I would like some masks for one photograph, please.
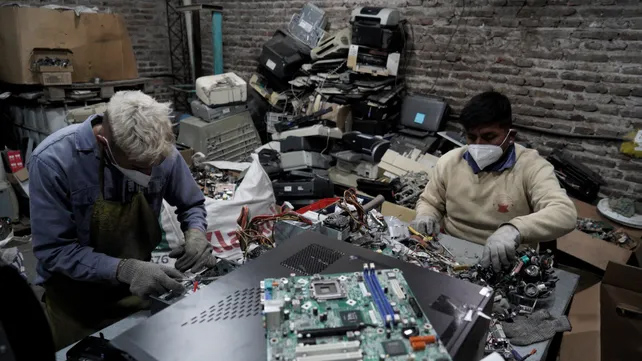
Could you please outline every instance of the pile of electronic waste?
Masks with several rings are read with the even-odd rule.
[[[605,222],[593,220],[593,219],[578,217],[576,228],[581,231],[590,235],[595,238],[601,239],[608,242],[613,243],[623,248],[633,251],[637,249],[639,242],[631,237],[622,229],[617,229]]]
[[[205,196],[217,200],[228,200],[233,198],[237,184],[241,181],[239,173],[235,171],[221,170],[209,164],[200,164],[193,167],[192,174],[199,187]]]

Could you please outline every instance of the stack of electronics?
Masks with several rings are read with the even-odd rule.
[[[336,166],[330,169],[329,176],[334,183],[348,187],[357,187],[357,179],[362,178],[373,180],[378,178],[379,171],[378,164],[383,156],[390,146],[390,142],[379,136],[368,135],[357,131],[352,131],[344,134],[342,138],[342,150],[332,153],[331,156],[337,160]]]
[[[191,109],[194,116],[181,120],[180,124],[178,141],[205,155],[207,160],[217,160],[240,161],[246,159],[261,143],[246,103],[247,97],[247,85],[245,81],[232,72],[218,75],[206,76],[198,78],[195,85],[197,98],[191,102]]]
[[[289,136],[280,140],[280,164],[281,172],[279,177],[273,180],[273,187],[278,203],[289,201],[296,209],[305,206],[324,198],[328,198],[334,196],[334,187],[328,176],[328,170],[331,165],[332,157],[327,154],[332,145],[331,137],[307,136],[302,137],[294,136]]]
[[[353,104],[353,125],[352,129],[370,134],[383,135],[392,130],[398,119],[401,106],[400,94],[403,90],[403,86],[397,86],[400,59],[405,43],[405,35],[399,11],[395,9],[370,7],[361,7],[354,9],[351,16],[352,32],[352,44],[349,51],[348,62],[348,67],[357,73],[378,77],[390,77],[394,78],[394,86],[389,90],[382,93],[374,94]]]
[[[326,15],[322,10],[311,4],[306,4],[300,14],[295,15],[286,29],[280,30],[263,46],[256,73],[252,75],[249,83],[252,90],[259,94],[272,109],[265,121],[271,133],[281,132],[272,125],[284,119],[293,119],[314,113],[328,107],[332,107],[332,113],[319,118],[335,123],[329,127],[336,127],[342,132],[354,130],[367,134],[383,135],[394,129],[399,117],[404,86],[403,78],[399,75],[401,55],[406,49],[406,32],[398,10],[389,8],[359,7],[352,12],[350,24],[328,35],[321,31],[326,24]],[[294,123],[292,128],[302,128],[310,125]]]

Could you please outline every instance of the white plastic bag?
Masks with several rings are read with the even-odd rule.
[[[240,214],[243,206],[249,206],[250,218],[259,215],[270,215],[275,214],[277,210],[275,197],[270,179],[261,166],[256,155],[252,155],[253,160],[243,180],[236,190],[231,200],[215,200],[206,196],[205,204],[208,227],[206,235],[213,247],[214,253],[217,257],[233,260],[237,260],[242,258],[239,240],[236,235],[237,225],[236,221]],[[175,213],[175,208],[164,201],[161,213],[161,225],[170,248],[173,249],[184,243],[184,237]],[[272,227],[265,227],[264,234],[270,236]]]

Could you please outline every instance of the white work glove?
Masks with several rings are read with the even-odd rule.
[[[496,272],[500,272],[502,265],[507,266],[511,266],[516,257],[516,249],[520,243],[520,233],[513,225],[504,225],[499,228],[487,239],[481,262],[482,267],[487,268],[492,264],[493,268]]]
[[[428,236],[434,236],[438,234],[440,226],[438,220],[431,216],[421,215],[417,215],[415,219],[409,224],[413,229],[422,234]]]
[[[209,268],[214,266],[217,261],[212,252],[212,246],[207,240],[205,234],[201,231],[194,229],[190,229],[185,232],[185,244],[169,253],[169,257],[176,258],[175,268],[180,271],[184,272],[191,268],[191,272],[195,273],[201,270],[205,267]]]
[[[119,281],[130,285],[130,290],[135,296],[144,297],[151,295],[160,295],[170,291],[181,291],[185,288],[175,279],[180,279],[184,276],[175,269],[171,267],[133,259],[125,259],[119,264],[116,277]]]

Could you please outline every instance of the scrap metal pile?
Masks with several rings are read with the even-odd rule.
[[[638,241],[629,236],[623,229],[616,229],[610,225],[608,223],[587,218],[578,217],[576,228],[581,231],[589,234],[593,237],[615,244],[623,248],[633,251],[638,248]]]
[[[399,184],[400,182],[399,190],[396,191],[395,196],[396,203],[407,208],[414,209],[419,198],[426,186],[429,180],[428,174],[425,172],[410,172],[403,176],[399,177]]]
[[[236,183],[240,180],[235,172],[221,171],[211,166],[206,165],[206,166],[198,168],[192,171],[192,175],[203,193],[206,197],[210,197],[216,200],[228,200],[233,198],[236,187]]]
[[[495,290],[495,296],[496,306],[493,311],[493,317],[502,320],[508,320],[519,314],[529,314],[533,312],[538,304],[547,303],[552,299],[552,293],[558,279],[553,268],[554,258],[550,249],[540,254],[532,248],[517,251],[517,259],[511,268],[503,269],[499,272],[495,272],[491,267],[485,268],[478,264],[459,274],[458,277],[480,285],[491,287]]]

